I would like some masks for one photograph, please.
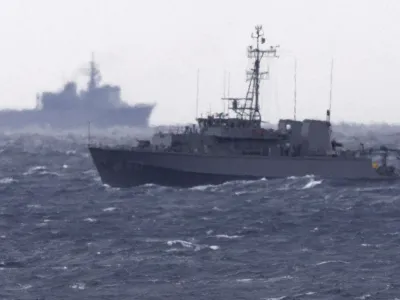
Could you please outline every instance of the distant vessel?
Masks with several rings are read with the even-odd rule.
[[[56,129],[74,129],[83,127],[87,128],[89,121],[93,127],[101,128],[121,126],[148,127],[149,118],[155,106],[154,104],[148,104],[140,103],[132,106],[121,100],[120,94],[121,90],[119,86],[114,86],[106,84],[100,84],[101,80],[101,75],[92,55],[92,60],[89,67],[89,80],[87,84],[87,89],[77,92],[77,84],[74,82],[67,82],[61,90],[57,92],[43,92],[42,95],[37,94],[37,104],[35,109],[15,110],[0,110],[0,128],[20,129],[33,126],[44,127],[48,127]]]
[[[259,47],[265,43],[261,26],[256,26],[256,32],[252,35],[257,45],[248,47],[248,57],[253,60],[253,68],[246,74],[249,85],[245,98],[227,98],[231,115],[221,113],[197,119],[198,126],[187,126],[181,133],[156,133],[151,140],[141,140],[137,146],[130,148],[101,146],[88,143],[92,159],[103,182],[115,187],[127,187],[151,183],[169,186],[187,187],[208,184],[217,184],[233,180],[272,178],[312,175],[336,179],[357,179],[398,178],[399,150],[384,147],[365,149],[361,143],[359,150],[345,150],[342,144],[333,140],[330,119],[330,110],[327,110],[327,120],[308,119],[301,121],[290,119],[280,120],[277,129],[264,129],[261,125],[262,121],[259,106],[259,88],[260,80],[268,76],[268,72],[261,72],[260,63],[263,57],[276,57],[277,47],[272,46],[264,50]],[[390,163],[390,157],[394,157],[394,163]]]

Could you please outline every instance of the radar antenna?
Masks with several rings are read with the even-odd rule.
[[[228,108],[234,111],[239,118],[253,120],[261,122],[261,117],[259,104],[260,86],[260,81],[268,78],[269,70],[261,71],[260,65],[261,61],[264,57],[278,57],[277,52],[279,45],[270,47],[264,50],[260,49],[260,45],[265,44],[266,42],[262,26],[260,25],[255,27],[255,31],[251,36],[255,41],[255,47],[249,46],[247,50],[249,58],[254,60],[252,68],[246,72],[247,80],[249,83],[248,89],[245,98],[222,98],[231,102],[233,104]],[[240,102],[244,102],[241,106]]]

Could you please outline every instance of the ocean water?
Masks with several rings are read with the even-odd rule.
[[[238,181],[215,186],[201,186],[188,189],[180,189],[149,185],[128,189],[115,189],[102,184],[87,152],[84,139],[69,135],[62,136],[9,134],[0,136],[0,299],[275,299],[400,299],[400,182],[333,182],[312,176],[276,180]]]

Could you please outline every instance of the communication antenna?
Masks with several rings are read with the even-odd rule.
[[[88,125],[88,137],[87,135],[88,141],[88,146],[92,145],[91,144],[91,134],[90,127],[91,123],[89,120]]]
[[[294,120],[296,120],[296,116],[297,102],[297,58],[295,58],[294,71]]]
[[[223,82],[223,99],[226,98],[226,72],[224,69]],[[222,104],[223,102],[223,111],[225,114],[225,103],[223,100]]]
[[[197,69],[197,79],[196,94],[196,120],[198,117],[198,113],[199,97],[199,69]]]
[[[224,87],[223,100],[229,98],[230,96],[230,72],[227,72],[227,76],[226,77],[226,73],[224,70]],[[226,110],[225,102],[222,103],[224,103],[223,108],[224,115],[226,113],[225,108]],[[229,108],[229,105],[228,106]]]
[[[227,96],[229,99],[230,95],[230,72],[228,72],[228,83]]]
[[[224,69],[223,82],[223,96],[225,99],[226,95],[226,72]]]
[[[331,64],[330,81],[330,87],[329,104],[329,108],[327,112],[327,121],[330,122],[330,118],[332,103],[332,95],[333,79],[333,71],[334,61],[332,57]]]

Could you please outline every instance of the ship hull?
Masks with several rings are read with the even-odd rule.
[[[221,174],[211,174],[176,170],[168,168],[150,166],[146,166],[139,164],[130,164],[129,169],[121,170],[116,170],[105,167],[96,167],[100,175],[102,182],[113,187],[129,187],[138,186],[146,184],[155,184],[163,186],[182,187],[190,187],[211,184],[215,185],[236,180],[246,180],[257,179],[260,177],[227,175]]]
[[[154,107],[151,105],[144,105],[142,106],[134,106],[125,108],[105,109],[79,110],[72,109],[62,110],[23,110],[19,111],[13,110],[6,110],[0,111],[0,128],[5,129],[21,129],[35,127],[49,128],[61,130],[87,128],[89,121],[92,127],[101,128],[105,128],[122,126],[135,127],[148,127],[151,114]]]
[[[218,184],[234,180],[246,180],[266,178],[286,178],[290,176],[297,176],[314,175],[334,179],[354,179],[359,180],[382,179],[391,179],[395,177],[379,175],[373,168],[370,161],[366,159],[351,159],[322,157],[316,158],[270,157],[254,156],[250,157],[236,156],[216,156],[206,155],[143,151],[131,149],[112,149],[90,146],[89,150],[94,163],[103,183],[116,187],[128,187],[146,184],[156,184],[166,186],[186,187],[210,184]]]

